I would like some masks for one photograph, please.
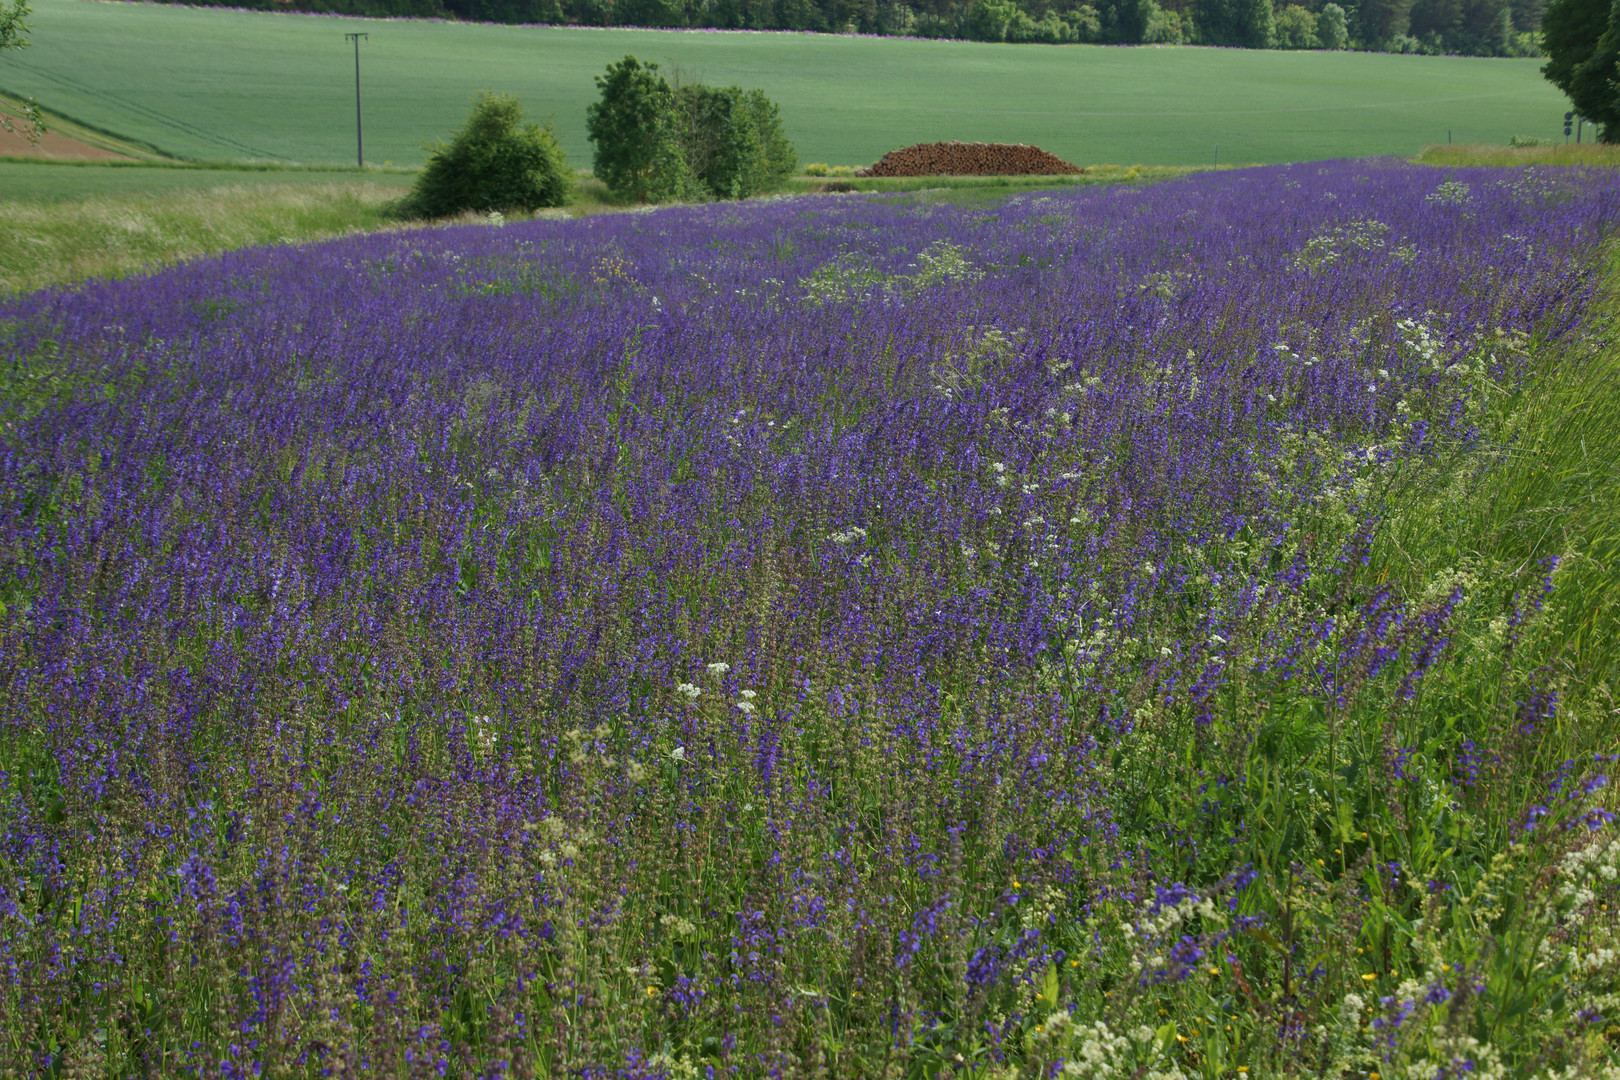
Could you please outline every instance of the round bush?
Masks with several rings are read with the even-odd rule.
[[[550,128],[522,122],[523,108],[518,98],[503,94],[479,95],[466,122],[448,144],[437,144],[403,209],[414,216],[439,217],[470,210],[489,211],[527,211],[566,204],[573,182],[560,144]]]

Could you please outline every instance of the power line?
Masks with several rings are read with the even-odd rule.
[[[285,157],[199,127],[151,108],[108,93],[46,68],[13,57],[9,62],[63,88],[92,98],[103,104],[122,109],[146,120],[253,157],[288,161]]]

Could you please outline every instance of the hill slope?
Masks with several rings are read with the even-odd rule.
[[[1509,134],[1554,134],[1566,103],[1538,74],[1538,61],[1366,54],[1262,52],[1211,49],[1017,46],[794,34],[572,29],[372,20],[68,0],[37,0],[30,50],[0,58],[0,88],[31,95],[67,115],[191,158],[352,162],[354,154],[354,66],[345,31],[370,33],[361,47],[367,160],[420,163],[425,141],[447,135],[464,117],[471,94],[485,88],[518,93],[539,119],[551,114],[573,163],[589,166],[583,111],[595,95],[592,76],[628,51],[704,82],[761,87],[779,103],[803,161],[864,164],[899,145],[945,139],[1034,143],[1070,161],[1170,164],[1221,161],[1272,162],[1409,152],[1439,140],[1502,142]]]

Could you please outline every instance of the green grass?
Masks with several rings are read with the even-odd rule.
[[[462,122],[474,91],[486,88],[520,94],[534,117],[552,117],[575,167],[589,166],[584,109],[596,94],[591,77],[627,51],[682,71],[683,78],[760,87],[781,104],[786,127],[804,161],[865,165],[898,145],[942,139],[1030,142],[1077,163],[1203,164],[1215,159],[1261,163],[1376,154],[1411,154],[1438,140],[1502,142],[1511,134],[1554,136],[1567,105],[1530,60],[1161,48],[1011,46],[789,34],[557,29],[339,18],[71,0],[38,0],[32,20],[32,48],[0,58],[0,88],[29,95],[72,118],[186,158],[348,162],[354,155],[354,61],[345,31],[370,33],[362,46],[367,161],[422,162],[424,141],[446,136]]]
[[[372,182],[318,185],[281,183],[220,185],[216,172],[213,186],[192,190],[171,189],[140,194],[52,201],[0,203],[0,295],[71,282],[88,277],[120,276],[173,262],[247,246],[309,240],[393,226],[386,208],[399,196],[398,186]],[[96,171],[38,165],[38,171],[64,175]],[[169,170],[181,176],[204,175],[206,170]],[[0,183],[11,171],[0,165]],[[247,174],[225,173],[233,179]]]
[[[306,169],[227,169],[142,163],[95,162],[53,162],[0,159],[0,202],[57,203],[97,197],[194,192],[224,187],[237,188],[274,187],[282,188],[350,186],[360,184],[403,193],[414,180],[414,174],[405,172]]]
[[[1537,147],[1519,147],[1477,144],[1437,145],[1426,147],[1415,159],[1418,163],[1445,166],[1469,166],[1473,165],[1504,166],[1545,165],[1601,167],[1620,167],[1620,146],[1592,143],[1572,144]]]

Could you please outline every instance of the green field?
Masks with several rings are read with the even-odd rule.
[[[96,197],[144,193],[192,192],[218,188],[351,185],[357,183],[386,186],[403,192],[414,180],[414,174],[401,172],[307,169],[225,169],[178,167],[148,164],[39,162],[0,159],[0,201],[64,202]]]
[[[596,94],[591,77],[627,51],[679,70],[685,79],[760,87],[777,101],[803,161],[860,164],[909,142],[948,139],[1033,143],[1078,163],[1182,164],[1221,161],[1262,163],[1377,154],[1411,154],[1435,142],[1503,142],[1510,134],[1556,135],[1567,103],[1538,73],[1540,61],[1366,54],[1263,52],[1215,49],[1016,46],[790,34],[532,28],[246,12],[74,0],[36,0],[30,49],[0,58],[0,88],[26,94],[69,116],[185,158],[345,163],[354,155],[354,54],[342,35],[357,30],[371,34],[362,46],[367,161],[418,164],[426,141],[448,135],[463,119],[472,93],[484,88],[518,93],[538,119],[552,117],[574,165],[589,166],[584,110]]]

